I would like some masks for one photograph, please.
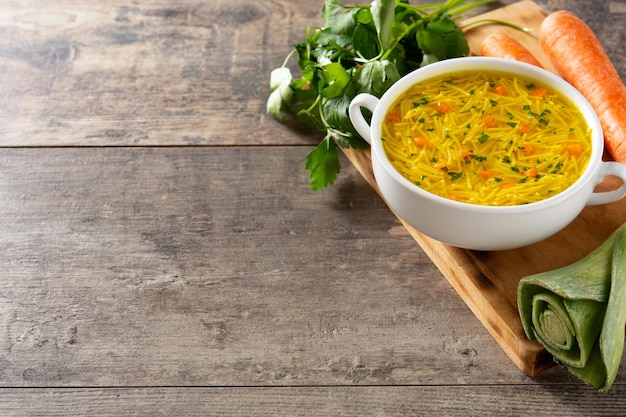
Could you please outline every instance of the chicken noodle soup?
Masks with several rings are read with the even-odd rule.
[[[483,72],[466,72],[431,79],[418,83],[402,95],[390,109],[382,126],[382,140],[387,157],[398,172],[421,188],[437,195],[462,202],[484,205],[505,206],[533,203],[562,192],[578,179],[589,162],[591,151],[591,132],[582,115],[565,97],[561,97],[552,90],[533,81],[504,73],[487,71]]]

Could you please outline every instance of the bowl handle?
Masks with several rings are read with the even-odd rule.
[[[361,93],[352,100],[349,107],[349,117],[354,127],[361,136],[371,145],[372,138],[371,137],[371,127],[365,119],[360,107],[364,107],[368,109],[373,113],[379,101],[378,97],[365,93]]]
[[[603,162],[600,166],[597,176],[596,184],[600,183],[605,176],[610,176],[610,175],[618,177],[622,182],[622,186],[615,190],[606,192],[594,192],[587,203],[587,206],[592,206],[606,204],[614,202],[626,196],[626,164],[610,161],[612,162]]]

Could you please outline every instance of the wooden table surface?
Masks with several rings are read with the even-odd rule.
[[[269,72],[280,65],[293,44],[302,40],[307,26],[320,24],[323,0],[90,0],[0,0],[0,393],[0,416],[61,416],[249,416],[552,415],[626,415],[626,359],[611,391],[600,395],[559,367],[530,379],[515,367],[408,233],[345,157],[337,184],[321,192],[310,191],[303,158],[322,137],[319,133],[290,130],[265,114]],[[569,9],[585,19],[601,39],[622,77],[626,79],[626,1],[538,0],[545,10]],[[478,8],[473,15],[513,1]]]

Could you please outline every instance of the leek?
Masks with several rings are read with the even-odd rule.
[[[624,331],[626,324],[626,222],[599,247],[581,260],[561,268],[525,277],[520,281],[517,294],[519,311],[526,336],[541,343],[557,362],[577,377],[600,392],[608,391],[615,379],[622,359],[624,347]]]

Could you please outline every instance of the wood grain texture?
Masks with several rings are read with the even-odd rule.
[[[353,168],[344,173],[343,180],[326,193],[309,192],[306,175],[296,163],[303,155],[304,148],[221,148],[57,148],[0,150],[2,195],[0,199],[0,324],[0,387],[75,386],[293,385],[412,384],[530,382],[511,365],[439,272]],[[570,381],[568,376],[556,373],[557,380]]]
[[[0,0],[0,329],[0,416],[188,416],[452,415],[542,415],[619,415],[626,406],[626,378],[621,372],[610,393],[600,396],[558,367],[530,379],[515,367],[437,268],[345,156],[337,184],[321,192],[310,192],[303,158],[322,135],[283,127],[264,115],[269,70],[280,65],[293,44],[303,40],[306,26],[319,24],[323,0],[180,0],[121,0],[82,2],[74,0]],[[624,74],[623,29],[626,19],[617,2],[537,0],[546,11],[565,7],[585,17],[604,42],[620,73]],[[477,9],[476,14],[514,2],[507,0]]]
[[[0,390],[0,403],[5,404],[3,416],[12,417],[40,415],[70,417],[93,415],[105,417],[156,416],[222,417],[237,416],[309,417],[330,416],[361,417],[366,416],[402,417],[407,416],[474,416],[493,417],[526,415],[570,417],[611,416],[623,415],[622,399],[626,392],[623,386],[618,386],[610,394],[600,395],[578,387],[546,384],[542,386],[512,385],[469,387],[465,386],[369,387],[282,387],[158,388],[46,389]],[[64,401],[67,397],[73,398],[71,403]]]
[[[294,132],[274,122],[264,113],[270,70],[281,65],[293,44],[304,40],[307,26],[319,25],[322,1],[297,3],[280,0],[257,2],[248,0],[226,1],[183,0],[174,4],[144,1],[133,2],[123,1],[80,3],[70,0],[55,0],[53,4],[35,0],[18,1],[0,0],[0,45],[0,146],[99,146],[312,144],[320,140],[320,133],[304,130]],[[608,47],[609,55],[624,76],[620,31],[607,29],[604,16],[611,15],[613,26],[621,28],[626,21],[626,14],[610,13],[613,2],[545,0],[535,2],[547,11],[565,8],[581,13]],[[472,29],[479,32],[496,30],[497,26],[489,25]],[[508,0],[490,6],[494,8],[515,2]],[[490,9],[484,5],[471,13],[485,12]]]
[[[183,145],[290,143],[305,144],[312,134],[304,132],[294,135],[265,115],[270,70],[281,65],[294,40],[293,34],[304,35],[304,27],[319,20],[320,5],[316,2],[258,1],[228,1],[134,2],[122,1],[79,3],[69,0],[47,2],[31,1],[0,1],[2,11],[0,33],[0,83],[3,93],[0,99],[0,146],[28,146],[79,145],[84,146],[176,144]]]

